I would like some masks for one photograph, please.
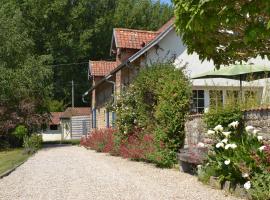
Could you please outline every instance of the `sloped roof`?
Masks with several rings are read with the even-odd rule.
[[[90,115],[90,112],[91,108],[89,107],[68,107],[63,113],[60,118],[69,118],[73,116],[85,116]]]
[[[114,33],[115,43],[117,48],[139,49],[143,48],[143,47],[155,38],[158,34],[158,32],[152,31],[139,30],[129,29],[120,28],[116,28],[114,29]]]
[[[173,18],[172,18],[161,27],[156,31],[160,33],[166,30],[167,28],[173,24],[174,24],[175,18],[174,16]]]
[[[89,61],[89,71],[91,76],[104,76],[114,69],[115,68],[117,67],[117,63],[114,61]]]
[[[64,112],[51,112],[50,115],[51,113],[50,122],[49,124],[52,125],[59,125],[60,123],[60,118],[63,113]]]

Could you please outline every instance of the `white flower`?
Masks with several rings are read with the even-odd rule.
[[[257,136],[258,141],[262,141],[263,140],[263,136]]]
[[[205,144],[201,142],[200,141],[197,145],[197,147],[205,147]]]
[[[215,131],[211,130],[208,130],[207,134],[210,135],[216,134],[215,133]]]
[[[213,129],[217,132],[219,131],[222,132],[223,130],[223,129],[222,125],[218,125]]]
[[[228,140],[227,138],[226,138],[221,141],[221,142],[227,144]]]
[[[225,160],[224,163],[225,165],[229,165],[231,161],[228,159],[229,160]]]
[[[259,149],[259,151],[263,151],[265,148],[265,146],[261,146]]]
[[[247,190],[251,188],[251,183],[252,182],[248,181],[244,184],[244,188]]]
[[[255,129],[254,131],[253,129],[253,134],[256,135],[261,131],[257,129]]]
[[[237,148],[237,145],[235,144],[231,144],[231,148],[233,149]]]
[[[249,174],[247,173],[245,173],[241,175],[243,176],[241,177],[245,178],[249,177]]]
[[[227,144],[225,147],[226,150],[230,148],[231,146],[231,144]]]
[[[254,129],[254,127],[252,126],[248,126],[244,129],[249,133],[252,133]]]
[[[233,127],[235,129],[238,127],[239,123],[238,121],[235,121],[231,123],[227,126],[230,128]]]
[[[216,148],[218,148],[222,147],[223,148],[224,147],[224,143],[220,143],[222,142],[216,144]]]
[[[222,134],[226,137],[227,137],[232,133],[230,132],[222,132]]]

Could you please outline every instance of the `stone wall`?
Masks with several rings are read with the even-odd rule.
[[[246,125],[250,125],[253,126],[258,129],[261,130],[262,135],[268,139],[270,139],[270,108],[259,108],[261,109],[246,110],[244,114],[244,118],[246,123]]]
[[[201,113],[197,115],[190,115],[185,125],[186,138],[185,141],[185,147],[190,147],[194,146],[200,142],[208,143],[208,139],[206,133],[207,132],[206,127],[203,121]],[[260,135],[262,135],[265,139],[269,139],[270,141],[270,108],[262,108],[264,109],[260,109],[246,110],[244,113],[244,117],[246,125],[250,125],[253,126],[261,131]]]
[[[186,135],[185,142],[185,148],[188,147],[190,147],[198,144],[198,143],[203,141],[206,136],[206,130],[205,125],[203,121],[201,113],[196,115],[192,115],[188,116],[188,119],[185,124],[185,131]]]

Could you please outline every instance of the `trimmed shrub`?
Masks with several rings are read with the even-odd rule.
[[[31,136],[27,137],[24,138],[24,144],[23,142],[24,151],[29,154],[32,154],[38,151],[42,146],[42,136],[38,134],[32,134]]]

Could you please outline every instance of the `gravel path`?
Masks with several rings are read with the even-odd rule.
[[[31,158],[10,175],[0,180],[0,199],[7,200],[82,200],[90,199],[97,200],[130,200],[128,199],[153,200],[173,200],[177,199],[186,200],[221,200],[225,199],[232,200],[237,198],[231,197],[226,197],[222,191],[211,189],[197,181],[196,177],[191,176],[180,172],[174,169],[159,169],[149,164],[129,161],[118,157],[113,157],[106,154],[99,153],[79,147],[71,146],[47,148],[40,151]]]

